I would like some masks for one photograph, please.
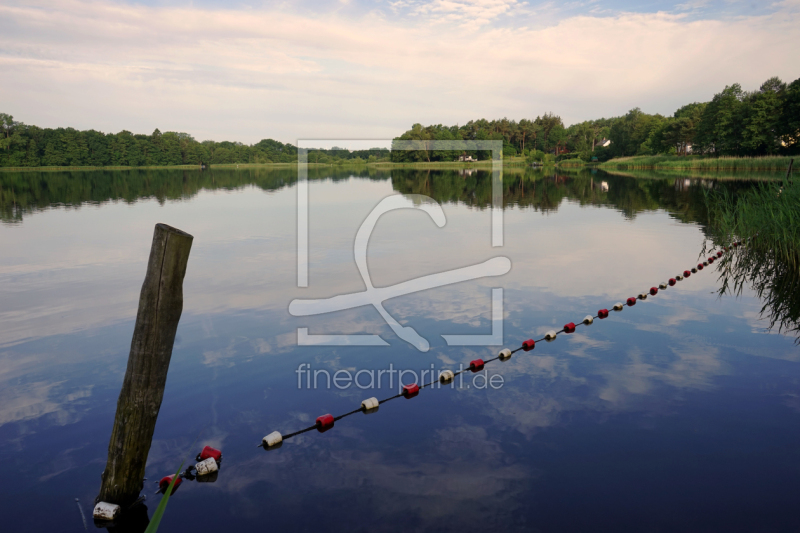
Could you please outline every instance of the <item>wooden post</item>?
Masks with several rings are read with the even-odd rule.
[[[107,464],[102,476],[101,488],[97,500],[124,506],[134,502],[142,489],[145,466],[162,400],[175,337],[183,306],[183,282],[193,239],[191,235],[164,224],[156,224],[145,279],[141,290],[138,310],[125,377],[118,401],[114,424],[109,444]]]

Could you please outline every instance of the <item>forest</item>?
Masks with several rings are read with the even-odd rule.
[[[472,120],[463,125],[448,126],[415,124],[395,140],[502,140],[504,157],[521,156],[540,161],[572,159],[605,161],[615,157],[665,154],[751,157],[769,155],[792,155],[800,152],[800,78],[788,84],[773,76],[756,90],[747,92],[738,84],[727,86],[708,102],[686,104],[669,116],[648,114],[636,107],[621,117],[603,118],[566,126],[558,115],[548,112],[531,119]],[[267,138],[251,145],[228,141],[197,141],[188,133],[155,131],[149,135],[124,131],[113,134],[93,130],[81,131],[71,128],[42,128],[15,121],[12,115],[0,113],[0,167],[132,167],[155,166],[287,163],[297,162],[297,147]],[[429,150],[389,152],[385,149],[350,151],[333,148],[329,150],[309,150],[309,162],[323,164],[371,162],[452,161],[453,153]],[[490,153],[468,152],[475,158],[487,159]]]
[[[503,140],[504,157],[522,155],[536,160],[551,159],[558,160],[573,159],[605,161],[615,157],[667,154],[679,155],[698,154],[716,157],[725,156],[747,157],[773,155],[790,155],[800,152],[800,78],[788,85],[774,76],[763,83],[758,90],[747,92],[738,84],[727,86],[708,102],[686,104],[667,117],[657,114],[648,114],[636,107],[623,116],[586,121],[566,127],[558,114],[546,113],[533,119],[509,120],[477,120],[454,126],[416,124],[400,136],[399,140]],[[427,150],[413,152],[392,152],[393,161],[440,161],[453,155]],[[488,158],[488,154],[477,152],[467,152],[479,159]]]

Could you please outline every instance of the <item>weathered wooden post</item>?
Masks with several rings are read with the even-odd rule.
[[[108,457],[97,500],[123,506],[133,503],[142,489],[145,466],[162,400],[175,337],[183,306],[183,281],[194,236],[164,224],[156,224],[146,275],[141,291],[137,315],[126,372],[119,398],[108,450]]]

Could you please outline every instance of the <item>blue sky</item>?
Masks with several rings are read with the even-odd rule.
[[[667,115],[685,103],[708,100],[725,86],[737,82],[750,91],[775,74],[788,82],[800,77],[800,56],[793,52],[800,36],[800,0],[758,2],[729,0],[666,2],[591,1],[585,2],[526,2],[518,0],[426,0],[302,2],[116,2],[112,0],[0,0],[0,71],[9,83],[0,84],[1,110],[26,123],[108,131],[188,131],[200,139],[228,139],[251,143],[267,137],[292,142],[306,138],[387,138],[398,134],[417,122],[455,124],[478,118],[532,118],[551,110],[570,122],[622,114],[634,107]]]

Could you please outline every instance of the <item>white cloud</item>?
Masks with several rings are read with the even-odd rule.
[[[9,82],[0,86],[4,111],[25,122],[39,125],[149,132],[155,128],[193,132],[198,137],[253,142],[268,136],[290,142],[300,138],[392,137],[417,121],[427,123],[463,123],[471,118],[530,117],[553,109],[569,122],[623,113],[636,105],[650,112],[670,113],[685,102],[708,99],[727,84],[738,82],[751,89],[773,74],[792,81],[800,71],[800,57],[789,53],[800,35],[793,4],[786,4],[774,14],[725,20],[693,20],[667,13],[567,17],[548,27],[504,27],[498,22],[513,17],[517,26],[538,20],[515,0],[407,2],[400,17],[388,17],[372,11],[356,18],[332,14],[313,16],[266,8],[155,7],[95,0],[40,1],[35,4],[11,0],[0,6],[0,67]]]

